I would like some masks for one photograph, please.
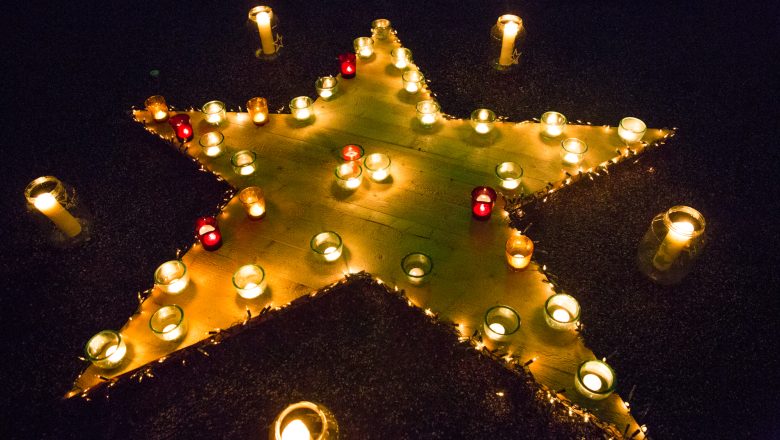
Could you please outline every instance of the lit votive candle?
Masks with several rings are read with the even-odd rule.
[[[576,330],[580,317],[580,306],[577,300],[573,297],[567,294],[559,293],[551,296],[547,299],[544,308],[546,322],[552,328],[558,330]]]
[[[497,305],[490,308],[486,311],[483,322],[483,332],[486,337],[495,342],[504,343],[508,342],[516,334],[520,327],[521,323],[521,319],[518,313],[510,307],[501,305]]]
[[[239,199],[244,206],[249,218],[253,220],[258,220],[263,218],[266,213],[266,204],[263,190],[256,186],[252,186],[242,189],[239,193]]]
[[[491,110],[482,108],[474,110],[471,114],[470,121],[472,126],[476,133],[481,134],[488,134],[493,128],[495,123],[496,117],[495,113]]]
[[[258,30],[261,43],[261,47],[256,51],[256,55],[272,56],[276,51],[275,40],[272,28],[272,22],[274,18],[272,8],[265,6],[256,6],[251,9],[248,14],[249,20],[256,23]]]
[[[195,223],[195,232],[204,249],[208,251],[214,251],[220,248],[222,244],[222,238],[216,217],[212,216],[204,216],[197,219]]]
[[[394,66],[398,69],[404,69],[409,66],[412,62],[412,53],[410,49],[403,47],[398,48],[394,48],[391,52],[391,61]]]
[[[490,218],[495,201],[497,197],[495,190],[489,187],[481,186],[473,189],[471,195],[471,201],[472,213],[475,219],[482,220],[487,220]]]
[[[256,170],[256,153],[248,150],[242,150],[235,153],[231,158],[231,162],[234,172],[239,175],[245,176],[253,174]]]
[[[234,286],[239,296],[246,299],[252,299],[258,297],[265,291],[267,284],[263,268],[257,265],[250,264],[242,266],[234,273],[232,280]]]
[[[348,161],[352,161],[359,160],[363,157],[364,151],[363,146],[356,144],[348,144],[343,147],[341,151],[341,156],[343,160]]]
[[[356,73],[356,55],[353,53],[345,53],[338,56],[340,71],[342,78],[346,79],[350,79],[355,77]]]
[[[439,112],[440,108],[438,103],[433,100],[425,100],[417,103],[416,110],[419,123],[425,128],[431,127],[435,124],[439,117]]]
[[[150,97],[145,100],[145,106],[152,118],[156,122],[164,122],[168,119],[169,113],[168,107],[166,102],[163,96],[155,95]]]
[[[359,37],[354,40],[353,44],[355,52],[359,57],[364,59],[368,58],[372,56],[374,51],[373,46],[373,42],[372,38],[368,37]]]
[[[374,153],[367,156],[364,160],[364,165],[370,177],[373,181],[380,182],[388,178],[390,174],[390,167],[391,163],[390,159],[386,154],[380,153]]]
[[[640,119],[633,117],[626,117],[620,121],[618,129],[618,135],[625,143],[629,144],[639,142],[643,137],[646,131],[646,124]]]
[[[34,180],[25,188],[25,196],[28,202],[32,204],[36,209],[47,217],[62,233],[71,238],[78,236],[82,231],[82,227],[78,220],[63,206],[68,202],[67,192],[63,184],[57,178],[50,176],[45,176]]]
[[[362,175],[362,168],[359,163],[359,161],[352,161],[343,163],[336,167],[335,172],[338,186],[346,190],[355,190],[361,185],[363,176]]]
[[[167,305],[158,309],[151,317],[149,322],[150,328],[155,336],[164,341],[168,342],[181,340],[187,334],[187,323],[184,314],[183,309],[177,305]]]
[[[187,142],[191,140],[194,134],[194,130],[190,122],[190,116],[186,114],[178,114],[169,118],[168,122],[174,130],[176,136],[181,143]]]
[[[507,240],[505,247],[505,253],[507,261],[510,267],[514,269],[525,269],[530,263],[534,248],[533,241],[528,237],[521,234],[513,235]]]
[[[589,399],[596,400],[601,400],[607,398],[614,390],[616,386],[616,377],[612,368],[605,362],[598,360],[589,360],[580,364],[575,379],[575,386],[578,392]]]
[[[200,135],[199,143],[205,155],[211,157],[216,157],[222,154],[224,146],[224,135],[218,131],[211,132]]]
[[[180,260],[171,260],[164,263],[157,268],[154,274],[154,285],[163,292],[173,295],[179,294],[186,288],[189,283],[189,274],[186,265]]]
[[[391,30],[391,24],[390,20],[386,19],[377,19],[372,22],[372,35],[374,39],[379,40],[383,40],[387,39],[390,34]]]
[[[322,99],[327,100],[331,99],[338,91],[338,78],[331,76],[325,76],[317,79],[315,83],[315,88],[318,94]]]
[[[303,401],[291,405],[284,409],[276,418],[270,428],[270,440],[337,440],[339,429],[335,418],[331,412],[321,404]]]
[[[571,166],[580,164],[583,160],[588,148],[587,144],[582,140],[575,138],[566,138],[561,143],[561,157],[564,164]]]
[[[332,231],[326,231],[317,234],[312,237],[310,244],[312,251],[325,261],[330,262],[338,260],[342,253],[343,249],[343,243],[341,237],[336,233]]]
[[[495,171],[496,175],[499,180],[501,187],[510,190],[518,188],[522,181],[522,177],[524,172],[522,167],[516,163],[512,162],[504,162],[496,166]]]
[[[293,98],[290,103],[290,109],[293,116],[296,120],[301,121],[305,121],[309,119],[313,114],[313,102],[310,97],[304,96],[298,96],[300,97]]]
[[[206,103],[202,106],[202,112],[204,113],[206,122],[213,125],[219,125],[223,123],[226,119],[226,114],[225,105],[223,102],[214,100]]]
[[[660,244],[652,260],[653,267],[660,271],[668,271],[679,257],[681,253],[692,241],[703,233],[705,224],[703,215],[696,210],[686,206],[676,206],[669,209],[663,216],[663,222],[664,228],[667,232]]]
[[[423,283],[428,279],[428,275],[432,272],[433,266],[433,262],[431,257],[423,253],[417,252],[416,252],[405,255],[401,262],[401,267],[407,278],[410,283],[415,285],[419,285]]]
[[[540,123],[540,127],[542,136],[548,138],[554,138],[559,136],[563,133],[567,120],[563,114],[553,111],[548,111],[541,116]]]
[[[405,91],[411,94],[415,94],[423,88],[424,82],[424,77],[422,73],[415,69],[407,69],[402,75],[403,86]]]
[[[121,364],[125,357],[127,349],[126,344],[118,332],[111,330],[104,330],[91,337],[85,346],[85,354],[87,358],[94,366],[104,369],[112,369],[117,367]]]
[[[269,118],[269,113],[267,101],[265,98],[259,97],[254,97],[247,101],[246,107],[251,120],[256,126],[260,126],[266,124]]]

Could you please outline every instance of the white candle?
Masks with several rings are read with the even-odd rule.
[[[565,323],[570,321],[571,319],[571,315],[564,309],[560,308],[553,311],[552,316],[556,321]]]
[[[653,259],[653,264],[656,269],[663,271],[668,270],[688,243],[693,234],[695,228],[693,224],[687,221],[680,221],[672,223],[668,233],[659,247]]]
[[[495,322],[489,325],[490,330],[500,335],[504,335],[506,332],[505,328],[502,324]]]
[[[241,166],[240,173],[242,175],[249,175],[255,172],[255,167],[252,165],[246,165],[242,167]]]
[[[339,248],[334,246],[330,246],[323,251],[323,255],[326,261],[332,262],[339,258],[341,254],[341,252]]]
[[[618,127],[618,131],[619,137],[627,143],[632,143],[639,142],[643,137],[646,131],[646,124],[640,119],[633,117],[626,117],[621,120]]]
[[[214,226],[210,225],[205,225],[201,227],[200,227],[198,231],[198,235],[204,235],[216,229]]]
[[[477,196],[476,201],[486,203],[490,203],[491,201],[491,199],[488,195],[484,194],[479,194],[481,195]]]
[[[417,277],[421,277],[425,274],[424,273],[423,269],[418,267],[413,267],[415,268],[410,269],[408,273],[410,276]]]
[[[174,324],[169,324],[165,326],[163,330],[163,333],[166,333],[171,331],[175,329],[176,327],[176,325]]]
[[[155,112],[153,117],[155,121],[160,122],[160,121],[164,121],[167,117],[167,112],[162,110],[159,110]]]
[[[35,208],[48,217],[63,233],[72,238],[80,234],[82,229],[76,218],[71,215],[57,200],[51,193],[43,193],[35,198],[34,203]]]
[[[347,179],[346,184],[345,184],[348,189],[355,189],[359,187],[362,181],[362,179],[355,177]]]
[[[435,115],[430,114],[426,114],[421,117],[421,121],[423,125],[430,125],[434,123],[435,123]]]
[[[582,381],[584,386],[588,389],[592,391],[596,391],[596,392],[600,391],[603,385],[602,381],[600,377],[592,373],[588,373],[583,377]]]
[[[265,113],[259,112],[257,113],[255,113],[253,117],[253,122],[257,124],[262,124],[266,119],[267,118]]]
[[[162,291],[171,294],[177,294],[186,288],[189,282],[189,275],[184,264],[177,260],[171,260],[159,266],[154,275],[155,283]]]
[[[281,440],[311,440],[311,436],[310,432],[304,422],[298,419],[295,419],[286,425],[281,435]]]
[[[508,21],[504,26],[501,51],[499,59],[499,64],[503,66],[508,66],[512,64],[513,55],[515,40],[519,29],[519,25],[513,21]]]
[[[574,165],[580,162],[580,156],[574,153],[565,153],[563,159],[566,163]]]
[[[262,217],[265,212],[265,208],[259,203],[254,203],[249,209],[249,215],[252,217]]]
[[[263,54],[270,55],[275,52],[275,45],[273,40],[273,36],[271,28],[271,12],[269,7],[269,11],[260,11],[256,16],[256,20],[259,32]]]

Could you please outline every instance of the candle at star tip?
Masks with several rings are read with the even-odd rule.
[[[633,117],[626,117],[621,120],[618,127],[618,135],[625,143],[635,143],[640,141],[643,137],[646,131],[646,124],[640,119]]]
[[[377,19],[372,22],[372,35],[374,39],[381,40],[385,40],[389,36],[391,29],[391,24],[390,20],[386,19]]]
[[[401,48],[396,48],[391,51],[391,61],[394,66],[398,69],[404,69],[412,63],[412,52],[408,48],[400,47]]]
[[[39,211],[47,217],[66,235],[71,238],[75,237],[82,232],[82,228],[77,219],[68,212],[57,200],[55,196],[50,193],[44,193],[35,197],[33,205]]]
[[[169,113],[167,104],[163,96],[158,95],[154,95],[146,99],[145,106],[147,110],[155,122],[165,122],[168,118]]]
[[[85,354],[87,358],[94,366],[104,369],[112,369],[118,367],[124,360],[127,350],[126,343],[118,332],[111,330],[104,330],[91,337],[85,346]]]
[[[354,40],[353,44],[355,52],[359,57],[364,58],[368,58],[372,56],[374,51],[373,46],[373,40],[369,37],[359,37]]]
[[[216,217],[210,216],[205,216],[197,219],[195,225],[195,232],[204,249],[208,251],[214,251],[220,248],[222,244],[222,236],[218,226]]]
[[[610,366],[605,362],[600,360],[590,360],[581,363],[575,375],[575,387],[580,394],[592,400],[601,400],[605,399],[614,391],[616,384],[616,377],[614,372]]]
[[[564,293],[558,293],[549,297],[546,301],[544,307],[544,314],[545,320],[548,326],[556,330],[567,330],[572,331],[576,330],[579,323],[580,315],[580,306],[577,300],[573,297]]]

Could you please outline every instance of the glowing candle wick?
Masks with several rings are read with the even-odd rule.
[[[286,425],[281,435],[281,440],[311,440],[311,434],[307,426],[299,419],[295,419]]]

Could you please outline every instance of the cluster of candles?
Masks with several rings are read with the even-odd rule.
[[[335,174],[337,179],[337,183],[340,188],[351,191],[357,189],[362,183],[364,168],[371,179],[376,182],[384,182],[390,175],[391,160],[385,153],[373,153],[364,157],[364,151],[363,147],[357,144],[348,144],[343,147],[340,154],[344,162],[338,165],[335,169]]]

